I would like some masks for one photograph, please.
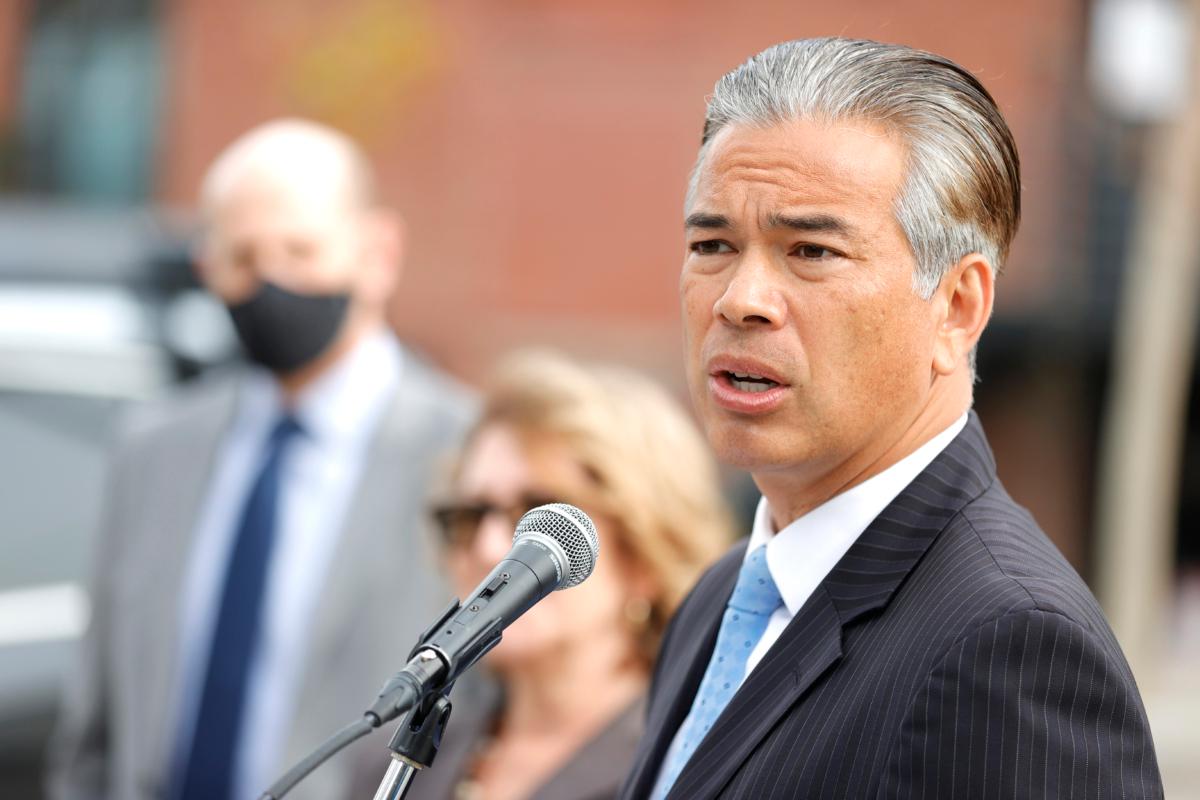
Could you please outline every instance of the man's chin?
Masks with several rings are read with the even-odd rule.
[[[721,425],[708,428],[708,439],[719,460],[726,465],[753,473],[779,470],[793,467],[809,458],[808,448],[801,442],[789,441],[785,443],[779,433],[760,428],[750,429],[746,426]]]

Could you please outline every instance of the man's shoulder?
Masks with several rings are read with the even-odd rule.
[[[459,380],[411,350],[406,350],[405,361],[399,384],[392,398],[383,431],[384,436],[397,434],[402,430],[416,430],[433,439],[454,439],[466,429],[477,416],[479,403],[475,392]],[[412,426],[413,421],[419,421],[420,425]]]
[[[452,411],[465,408],[473,411],[477,405],[476,393],[460,380],[422,355],[407,348],[401,382],[402,392],[409,393],[427,403]]]
[[[236,403],[237,375],[234,369],[221,369],[188,380],[173,387],[161,396],[134,402],[124,410],[116,431],[118,445],[134,446],[150,444],[176,434],[194,431],[196,427],[222,423],[230,417]]]
[[[1016,614],[1049,614],[1062,617],[1107,640],[1111,640],[1111,631],[1091,590],[1027,510],[1013,500],[997,480],[991,487],[967,504],[951,520],[928,555],[926,570],[932,582],[945,581],[943,591],[958,594],[962,602],[956,606],[956,613],[966,617],[976,616],[978,624],[987,624],[999,617]]]

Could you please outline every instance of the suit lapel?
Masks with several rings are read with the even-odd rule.
[[[142,542],[137,551],[146,557],[132,560],[126,567],[136,571],[122,581],[127,588],[121,607],[133,645],[118,652],[120,658],[127,660],[129,674],[140,675],[137,691],[130,694],[137,706],[133,712],[139,723],[132,727],[144,739],[132,749],[143,757],[143,773],[152,785],[158,781],[175,743],[179,692],[177,687],[181,588],[202,501],[209,487],[213,463],[237,404],[232,382],[221,382],[196,399],[197,407],[187,416],[187,423],[169,427],[171,438],[157,446],[154,453],[140,454],[139,474],[145,506],[130,515],[142,521],[136,532]]]
[[[386,412],[362,465],[362,471],[343,520],[342,527],[312,624],[312,632],[308,647],[311,654],[306,663],[322,662],[327,655],[336,658],[351,610],[361,605],[362,598],[373,584],[370,576],[392,559],[391,545],[397,531],[386,524],[393,518],[395,484],[400,480],[385,456],[388,442],[397,434],[398,414],[403,403],[398,402]],[[305,691],[319,688],[309,682],[313,676],[306,672],[304,679]]]
[[[304,716],[298,716],[285,747],[285,768],[300,759],[342,722],[352,720],[391,671],[399,667],[431,614],[423,604],[441,608],[451,594],[437,583],[437,576],[429,566],[435,563],[423,529],[413,529],[426,500],[426,482],[413,480],[413,469],[428,470],[428,465],[414,466],[409,459],[434,457],[438,443],[429,437],[432,376],[416,358],[406,358],[402,383],[383,415],[369,445],[311,625],[298,697],[312,698]],[[305,796],[322,796],[306,787]],[[389,587],[387,596],[379,596],[381,587]]]
[[[696,602],[680,609],[678,619],[672,624],[678,630],[679,654],[671,653],[669,665],[665,663],[660,667],[653,690],[654,701],[648,709],[646,734],[627,781],[634,797],[648,797],[656,781],[658,770],[673,736],[688,714],[714,647],[724,608],[735,584],[745,551],[744,543],[729,553],[704,577],[690,595]],[[684,665],[684,669],[671,669],[676,665]]]
[[[405,396],[401,392],[386,410],[364,458],[357,485],[352,494],[310,627],[298,697],[323,699],[310,702],[309,713],[297,716],[286,745],[284,769],[297,761],[334,728],[325,731],[318,727],[339,724],[338,717],[312,712],[315,704],[341,709],[340,716],[349,721],[370,698],[371,687],[357,687],[352,671],[370,668],[364,663],[350,663],[349,654],[361,659],[366,657],[361,650],[361,636],[382,633],[363,614],[372,613],[370,593],[381,581],[376,577],[382,569],[404,574],[399,565],[410,555],[398,541],[404,521],[397,518],[397,493],[404,477],[393,457],[408,434]],[[369,665],[380,670],[379,683],[386,676],[381,665]],[[360,691],[348,697],[347,689]]]
[[[832,601],[824,589],[819,587],[743,684],[695,752],[674,785],[669,798],[694,798],[715,795],[724,785],[787,710],[798,701],[821,675],[842,657],[842,625]]]
[[[978,420],[973,410],[964,429],[936,459],[874,520],[816,590],[736,694],[677,779],[669,798],[694,800],[716,796],[783,715],[808,692],[821,677],[841,660],[844,629],[885,606],[950,519],[995,480],[995,465]],[[698,660],[701,676],[707,665],[724,604],[708,611],[713,632],[702,652],[688,651],[692,674]],[[659,728],[652,719],[648,730],[665,732],[651,764],[658,765],[678,725]],[[684,687],[689,705],[700,681],[697,677],[694,685]],[[725,601],[732,587],[721,596]],[[653,776],[644,793],[653,785]]]

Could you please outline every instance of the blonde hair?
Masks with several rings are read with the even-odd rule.
[[[496,423],[511,425],[521,436],[555,441],[567,447],[594,482],[596,508],[611,523],[623,553],[650,576],[654,593],[649,599],[650,613],[639,642],[642,655],[652,661],[667,620],[703,570],[725,551],[732,541],[732,519],[720,489],[716,463],[703,437],[681,407],[657,384],[637,372],[614,366],[585,365],[550,351],[526,349],[504,359],[491,377],[481,418],[474,427],[474,433]]]

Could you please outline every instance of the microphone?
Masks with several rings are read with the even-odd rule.
[[[585,513],[569,504],[553,503],[532,509],[518,521],[511,550],[462,604],[455,600],[421,636],[406,666],[383,686],[375,703],[358,719],[327,739],[261,795],[260,800],[278,800],[328,758],[384,723],[401,715],[436,692],[444,693],[458,677],[501,640],[502,631],[528,609],[552,591],[572,587],[586,579],[593,570],[598,553],[598,540],[594,525]],[[400,780],[389,769],[386,784]]]
[[[511,550],[463,602],[454,601],[422,635],[406,666],[386,683],[367,714],[378,719],[376,726],[399,716],[430,693],[443,691],[501,640],[504,629],[550,592],[578,585],[592,573],[598,553],[598,540],[594,524],[585,513],[570,504],[554,503],[530,509],[517,524]]]

